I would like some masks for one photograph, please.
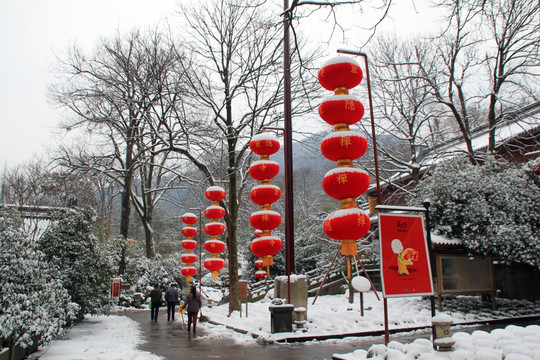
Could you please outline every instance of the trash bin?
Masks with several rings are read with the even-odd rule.
[[[292,314],[294,309],[294,305],[290,304],[285,304],[283,305],[272,305],[268,308],[271,314],[271,333],[282,332],[292,332]]]

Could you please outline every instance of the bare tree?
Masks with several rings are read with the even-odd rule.
[[[533,100],[539,100],[538,93],[540,70],[540,7],[538,2],[523,0],[490,0],[482,2],[482,15],[488,31],[489,48],[485,52],[484,66],[489,80],[487,115],[487,122],[490,128],[489,141],[489,151],[494,151],[496,144],[495,132],[498,118],[516,106],[516,101],[527,96]],[[515,92],[523,94],[522,96],[517,97]]]
[[[247,171],[250,161],[249,138],[262,131],[265,126],[278,125],[282,117],[280,108],[283,104],[281,67],[281,28],[273,20],[263,16],[263,5],[252,5],[247,1],[240,0],[231,2],[209,2],[193,7],[184,6],[179,10],[185,21],[185,40],[193,57],[189,68],[185,68],[190,89],[190,105],[182,109],[185,122],[163,124],[169,131],[162,137],[163,151],[173,151],[191,162],[203,175],[206,184],[213,185],[223,181],[227,183],[224,187],[230,190],[228,201],[226,220],[229,225],[228,244],[231,291],[231,310],[239,310],[238,289],[237,226],[239,210],[242,203],[242,194],[248,178]],[[293,86],[298,87],[298,97],[315,89],[315,81],[297,82]],[[298,114],[310,111],[309,104],[299,101],[293,110]],[[299,66],[293,69],[301,77]]]
[[[465,142],[471,163],[477,163],[471,132],[478,124],[488,124],[490,131],[489,148],[491,152],[495,147],[495,133],[497,126],[497,121],[504,113],[514,109],[517,102],[522,103],[537,99],[530,87],[538,86],[539,41],[537,35],[540,29],[537,19],[539,12],[538,6],[527,0],[497,0],[483,1],[441,0],[434,4],[448,9],[447,26],[441,35],[414,46],[418,54],[426,54],[426,48],[430,49],[431,57],[416,58],[423,78],[429,85],[431,93],[440,104],[446,107],[458,126]]]
[[[178,113],[171,108],[179,105],[182,101],[180,57],[174,43],[157,30],[146,35],[136,31],[123,38],[119,35],[110,40],[104,38],[90,57],[75,48],[60,62],[59,73],[64,77],[51,91],[54,100],[61,106],[69,110],[71,115],[65,125],[66,130],[80,129],[91,135],[93,146],[86,146],[82,149],[64,148],[58,164],[80,172],[106,176],[118,185],[121,191],[120,235],[127,241],[132,203],[145,227],[146,242],[146,255],[152,259],[155,255],[152,223],[154,210],[163,177],[169,170],[163,165],[167,162],[168,152],[156,153],[155,148],[157,138],[155,124]],[[119,272],[123,273],[125,265],[125,248]]]
[[[435,137],[444,137],[439,128],[436,132],[432,131],[440,125],[436,123],[437,118],[432,98],[429,92],[429,85],[422,77],[416,65],[418,58],[423,59],[427,54],[416,51],[412,41],[400,41],[394,37],[380,37],[373,46],[371,54],[374,63],[372,72],[374,101],[377,121],[376,125],[381,135],[386,135],[393,141],[382,142],[378,148],[384,158],[381,162],[383,166],[382,173],[387,173],[390,177],[397,173],[409,173],[413,184],[418,184],[422,158],[422,149],[434,145]],[[388,148],[389,144],[393,144],[399,148]]]

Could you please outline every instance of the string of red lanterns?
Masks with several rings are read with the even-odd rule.
[[[279,164],[269,159],[271,155],[279,151],[280,145],[278,139],[272,134],[265,133],[255,135],[250,142],[249,146],[252,152],[259,155],[260,159],[252,163],[249,170],[250,176],[261,183],[250,191],[250,199],[256,204],[260,206],[260,210],[251,214],[250,222],[253,227],[257,229],[255,233],[256,237],[250,245],[250,251],[259,259],[254,263],[258,270],[255,275],[257,279],[261,280],[269,275],[269,268],[273,263],[273,256],[281,250],[282,246],[282,241],[277,237],[272,235],[272,230],[276,229],[281,223],[281,215],[277,212],[272,210],[272,204],[279,200],[281,195],[281,191],[279,187],[271,184],[270,182],[279,172]],[[266,272],[262,269],[266,266]]]
[[[182,247],[188,251],[181,256],[181,261],[186,264],[181,270],[182,275],[186,276],[186,282],[191,283],[193,276],[197,273],[197,269],[192,265],[197,261],[197,257],[192,251],[198,246],[197,241],[192,239],[197,235],[198,232],[196,228],[192,226],[198,221],[196,215],[189,213],[185,213],[181,218],[182,222],[187,225],[182,229],[182,233],[187,239],[183,240],[181,244]]]
[[[224,259],[219,258],[219,253],[223,252],[226,246],[223,241],[219,240],[219,236],[225,231],[225,225],[218,221],[225,216],[225,209],[219,205],[219,202],[225,198],[226,194],[225,190],[218,186],[210,186],[205,193],[205,197],[212,202],[210,206],[205,209],[205,216],[212,221],[206,224],[204,228],[205,233],[211,236],[211,239],[206,241],[204,245],[205,250],[211,254],[211,257],[206,259],[204,262],[204,267],[211,272],[211,276],[214,280],[215,283],[221,269],[224,267],[225,263]]]
[[[326,89],[334,92],[334,95],[324,100],[318,108],[320,117],[334,128],[334,132],[324,138],[321,144],[321,152],[327,159],[337,162],[337,168],[330,170],[325,174],[322,184],[323,189],[329,196],[340,201],[340,207],[326,218],[323,225],[325,234],[333,239],[341,242],[341,252],[347,259],[348,278],[351,278],[350,257],[357,255],[357,246],[356,241],[366,235],[370,227],[370,220],[368,215],[357,207],[356,198],[365,193],[370,183],[369,175],[363,170],[354,168],[353,161],[361,157],[367,150],[367,141],[358,133],[350,130],[350,126],[355,124],[362,119],[364,112],[364,106],[359,100],[349,94],[349,90],[360,84],[363,76],[361,68],[355,60],[341,56],[326,61],[318,75],[319,83]]]

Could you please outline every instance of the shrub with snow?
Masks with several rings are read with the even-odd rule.
[[[100,314],[109,310],[110,301],[111,270],[108,265],[102,245],[91,231],[95,213],[90,207],[78,210],[72,209],[65,212],[59,212],[53,215],[51,225],[37,243],[39,248],[45,255],[46,259],[55,270],[55,280],[59,280],[68,291],[72,300],[80,306],[79,314],[80,318],[86,314]]]
[[[430,199],[432,226],[439,234],[449,238],[461,239],[471,255],[492,256],[501,262],[507,264],[518,263],[540,268],[540,259],[537,255],[540,251],[540,192],[526,166],[519,168],[509,165],[504,166],[489,157],[482,166],[474,166],[464,158],[456,158],[438,165],[431,176],[426,176],[417,187],[417,200]]]
[[[50,341],[56,336],[62,333],[65,327],[70,325],[76,317],[78,306],[70,301],[70,296],[59,280],[54,278],[43,253],[36,249],[35,244],[23,236],[19,227],[21,220],[17,215],[0,207],[0,339],[10,339],[14,344],[25,348],[33,344],[35,339],[39,339],[39,343],[46,343]]]

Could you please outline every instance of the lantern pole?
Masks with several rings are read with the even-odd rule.
[[[228,184],[228,189],[229,199],[228,204],[228,220],[229,220],[227,225],[228,229],[227,243],[228,251],[228,259],[229,281],[229,317],[232,313],[231,292],[231,275],[232,271],[231,266],[231,252],[232,246],[231,241],[232,243],[231,234],[231,216],[232,218],[231,211],[231,186],[230,181],[226,180],[219,180],[214,183],[219,183]]]
[[[290,21],[289,0],[284,0],[284,58],[283,62],[284,66],[284,143],[285,165],[285,193],[286,197],[285,216],[286,222],[285,227],[286,249],[286,272],[289,277],[291,273],[296,273],[294,257],[294,212],[293,189],[293,167],[292,144],[292,120],[290,58]]]
[[[289,201],[289,190],[287,176],[287,153],[285,153],[287,147],[283,145],[283,151],[285,154],[285,272],[287,275],[287,303],[290,304],[291,302],[291,272],[296,272],[296,270],[291,271],[291,264],[294,270],[294,223],[293,224],[293,232],[292,245],[289,246],[289,237],[287,237],[287,230],[291,221],[288,217],[293,217],[294,215],[287,213],[287,205]],[[285,128],[270,126],[265,126],[262,130],[271,130],[282,131],[284,135],[286,132]],[[290,193],[290,197],[292,200],[292,189]],[[283,142],[285,142],[285,135]],[[292,177],[290,180],[292,184]],[[292,163],[291,166],[292,169]]]
[[[202,249],[201,251],[202,245],[202,209],[200,208],[191,208],[188,210],[197,210],[199,213],[199,234],[198,232],[199,238],[199,275],[200,279],[199,284],[199,293],[202,294]]]
[[[373,110],[373,106],[369,70],[368,61],[368,57],[365,53],[357,51],[352,50],[338,49],[337,52],[339,53],[360,56],[364,58],[365,63],[366,79],[368,90],[369,105],[371,126],[372,130],[372,138],[374,158],[374,163],[376,179],[377,199],[377,203],[381,205],[381,199],[380,182],[378,162],[378,155]],[[385,327],[385,344],[388,344],[389,340],[388,318],[387,299],[383,298],[384,317]]]

